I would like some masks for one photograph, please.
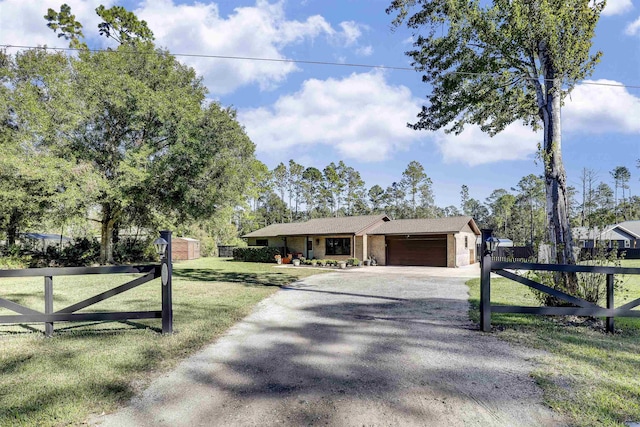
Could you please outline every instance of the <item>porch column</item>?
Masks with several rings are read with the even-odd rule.
[[[355,258],[356,242],[356,238],[355,233],[352,238],[352,245],[351,254],[351,258]]]

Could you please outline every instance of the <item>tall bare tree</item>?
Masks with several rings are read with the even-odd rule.
[[[569,220],[566,175],[561,156],[561,102],[579,80],[591,74],[601,54],[590,52],[594,31],[605,2],[596,0],[496,0],[490,1],[468,0],[394,0],[386,13],[396,13],[395,26],[405,23],[414,33],[415,49],[408,52],[417,71],[423,73],[423,81],[431,86],[428,102],[418,115],[419,121],[409,126],[415,129],[439,130],[444,128],[446,132],[461,133],[466,125],[476,125],[493,136],[504,130],[507,125],[517,121],[543,131],[541,154],[544,164],[548,239],[551,245],[553,261],[562,264],[575,263]],[[578,285],[575,274],[562,275],[561,286],[573,292]]]

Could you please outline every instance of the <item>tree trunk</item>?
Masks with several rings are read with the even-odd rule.
[[[10,215],[9,220],[7,227],[7,241],[8,245],[15,245],[19,230],[19,225],[21,217],[21,213],[17,208],[13,208]]]
[[[546,104],[543,115],[544,129],[544,155],[547,221],[548,229],[548,236],[551,253],[551,261],[558,264],[575,264],[573,252],[573,244],[569,222],[566,172],[563,165],[561,154],[561,90],[560,83],[548,83],[546,90]],[[575,273],[564,273],[558,278],[569,293],[574,293],[577,288],[577,277]],[[549,72],[548,81],[553,81],[555,75]]]
[[[102,204],[101,234],[101,252],[100,256],[102,264],[114,264],[113,253],[113,231],[116,220],[112,206],[108,203]]]

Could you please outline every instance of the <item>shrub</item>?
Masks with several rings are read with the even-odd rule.
[[[0,269],[21,269],[28,268],[31,262],[31,256],[5,256],[0,258]]]
[[[360,260],[357,258],[350,258],[346,260],[347,264],[347,265],[354,266],[359,266],[360,264]]]
[[[158,256],[153,246],[152,239],[142,239],[126,238],[118,241],[114,246],[114,259],[116,263],[126,263],[150,261],[156,261]]]
[[[243,248],[235,248],[233,251],[233,259],[248,262],[275,263],[275,255],[280,255],[280,252],[278,248],[270,247],[261,247],[257,248],[253,247],[247,247]]]
[[[84,266],[98,263],[100,259],[100,243],[94,238],[90,239],[86,238],[75,240],[72,244],[66,246],[63,248],[59,258],[62,264],[69,266]],[[114,249],[114,255],[116,253]]]
[[[577,292],[568,292],[573,296],[580,298],[592,303],[597,304],[606,298],[606,274],[590,273],[577,273]],[[607,266],[620,267],[624,256],[618,257],[617,251],[608,251],[603,247],[579,262],[580,265],[597,266]],[[562,286],[558,284],[563,282],[555,277],[559,273],[539,271],[529,271],[526,277],[550,287],[564,292],[568,291]],[[557,298],[548,294],[538,291],[532,289],[531,291],[542,304],[549,306],[574,306],[568,302]],[[614,277],[614,290],[617,292],[624,291],[623,280],[619,274]]]

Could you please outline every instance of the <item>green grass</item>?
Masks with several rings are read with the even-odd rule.
[[[142,389],[151,379],[175,366],[180,360],[208,344],[249,313],[256,303],[275,292],[278,287],[322,271],[311,269],[279,269],[270,264],[245,263],[213,258],[205,258],[175,264],[173,287],[174,334],[165,336],[159,334],[160,320],[117,322],[57,323],[55,336],[49,339],[42,337],[43,324],[17,325],[0,325],[0,425],[35,425],[42,426],[80,424],[92,414],[112,411]],[[139,276],[134,275],[54,276],[54,311]],[[155,280],[91,307],[92,311],[160,310],[160,280]],[[0,297],[43,311],[43,277],[18,279],[0,279]],[[0,314],[16,314],[0,308]]]
[[[568,322],[563,318],[506,314],[492,314],[492,325],[496,335],[502,339],[546,351],[545,355],[541,357],[539,367],[533,372],[533,376],[544,391],[545,402],[552,408],[567,417],[574,426],[621,426],[630,421],[640,422],[640,318],[616,318],[616,328],[621,330],[614,335],[606,334],[599,328],[594,328],[592,323]],[[492,304],[539,305],[532,294],[524,286],[503,278],[492,279]],[[625,291],[616,296],[616,306],[640,297],[640,276],[626,276],[624,282]],[[479,299],[480,287],[479,278],[467,282],[470,288],[471,316],[474,321],[479,322]],[[623,261],[623,267],[640,267],[640,260]]]

